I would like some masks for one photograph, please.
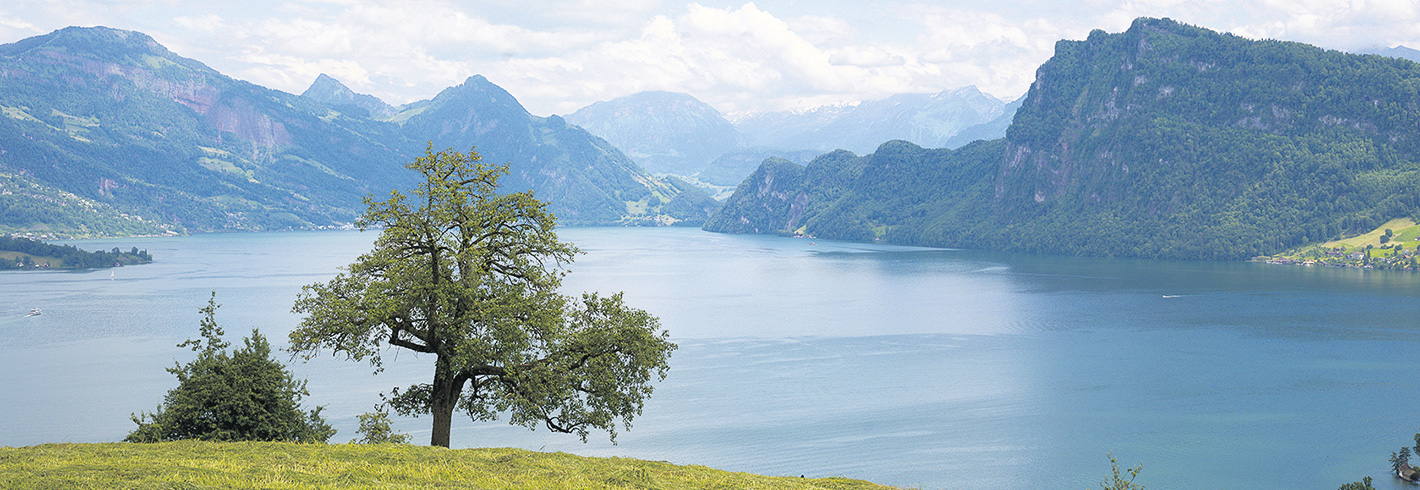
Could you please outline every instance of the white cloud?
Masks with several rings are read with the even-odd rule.
[[[687,91],[727,110],[737,110],[747,94],[754,94],[769,104],[788,104],[787,99],[852,91],[855,79],[861,75],[854,67],[833,65],[829,54],[796,34],[787,23],[749,3],[737,8],[718,9],[692,4],[675,17],[657,16],[645,23],[635,38],[606,41],[555,56],[532,59],[519,59],[493,64],[497,78],[526,80],[527,84],[516,84],[521,92],[537,82],[558,81],[574,86],[544,90],[533,88],[531,94],[547,93],[576,94],[571,98],[546,105],[527,98],[534,111],[568,113],[593,100],[610,98],[644,90]]]
[[[785,20],[792,30],[807,41],[819,46],[828,46],[841,45],[851,42],[859,32],[848,22],[840,18],[825,16],[801,16]]]
[[[900,66],[906,63],[905,58],[879,47],[870,47],[862,48],[853,46],[843,48],[831,51],[830,61],[837,65],[849,65],[861,67],[875,67]]]
[[[727,112],[786,109],[883,97],[900,92],[933,92],[971,84],[1005,99],[1025,93],[1039,64],[1051,57],[1057,39],[1082,39],[1093,28],[1122,32],[1137,16],[1164,17],[1249,37],[1295,40],[1344,50],[1403,43],[1420,49],[1420,6],[1413,0],[1262,0],[1253,3],[1228,0],[999,0],[989,3],[887,1],[867,7],[857,2],[767,0],[730,6],[659,0],[489,0],[474,3],[460,0],[215,0],[211,2],[78,0],[11,0],[0,6],[0,43],[71,25],[104,25],[147,32],[179,54],[195,58],[230,75],[298,94],[320,73],[328,73],[361,92],[374,94],[396,104],[428,97],[477,73],[507,88],[536,114],[567,113],[590,103],[645,90],[685,91]]]
[[[4,12],[0,10],[0,28],[4,28],[12,30],[31,32],[38,32],[38,29],[34,25],[19,19],[12,18],[4,14]]]
[[[1356,0],[1349,2],[1337,2],[1310,0],[1285,1],[1265,0],[1253,9],[1252,18],[1258,22],[1237,26],[1232,32],[1252,38],[1272,38],[1299,41],[1336,49],[1354,50],[1380,45],[1405,44],[1415,45],[1420,38],[1420,6],[1410,0]]]
[[[226,30],[226,23],[220,16],[213,14],[198,16],[186,16],[176,17],[174,20],[177,25],[191,30],[205,32],[209,34],[215,34]]]

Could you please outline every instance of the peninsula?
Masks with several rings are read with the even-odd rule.
[[[123,251],[116,247],[108,251],[97,251],[91,252],[79,249],[72,245],[55,245],[23,237],[7,236],[0,236],[0,270],[73,269],[102,268],[151,263],[153,258],[146,250],[140,250],[135,247],[128,251]]]

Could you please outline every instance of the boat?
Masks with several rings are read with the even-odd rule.
[[[30,310],[27,316],[36,316],[41,315],[41,309],[37,308],[34,308]]]

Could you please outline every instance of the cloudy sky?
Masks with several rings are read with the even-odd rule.
[[[1420,7],[1415,0],[1107,0],[879,1],[841,0],[681,1],[667,0],[465,1],[443,0],[6,0],[0,4],[0,44],[74,25],[99,25],[145,32],[180,55],[197,59],[229,75],[280,90],[299,94],[322,72],[338,78],[358,92],[376,95],[395,105],[427,98],[478,73],[513,93],[534,115],[565,114],[591,103],[646,90],[687,92],[727,113],[792,109],[879,98],[895,93],[937,91],[971,85],[1005,100],[1022,95],[1058,39],[1082,39],[1094,28],[1120,33],[1138,16],[1163,17],[1247,37],[1300,41],[1345,51],[1400,44],[1420,48]]]

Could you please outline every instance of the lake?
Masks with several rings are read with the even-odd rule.
[[[916,488],[1086,489],[1109,475],[1108,452],[1126,466],[1144,463],[1138,482],[1152,489],[1332,488],[1372,475],[1378,488],[1408,488],[1387,475],[1389,454],[1411,444],[1420,424],[1413,384],[1420,371],[1420,274],[1271,265],[1048,257],[710,233],[680,228],[567,228],[559,235],[584,250],[564,283],[568,293],[625,291],[627,303],[656,314],[678,344],[667,378],[615,446],[597,433],[585,445],[573,436],[455,418],[454,446],[507,446],[599,456],[623,456],[775,475],[845,476]],[[119,441],[134,427],[128,414],[155,408],[176,381],[164,369],[193,356],[174,344],[197,335],[198,311],[216,291],[219,321],[233,342],[257,327],[279,346],[300,319],[289,310],[302,285],[326,280],[368,248],[375,235],[350,231],[205,235],[72,242],[87,250],[137,246],[155,255],[154,264],[95,271],[0,272],[0,445]],[[404,352],[378,377],[368,366],[329,357],[290,366],[298,377],[309,378],[307,405],[324,405],[341,443],[355,437],[356,415],[369,411],[383,390],[428,380],[433,360]],[[427,443],[430,418],[397,418],[396,428]]]

